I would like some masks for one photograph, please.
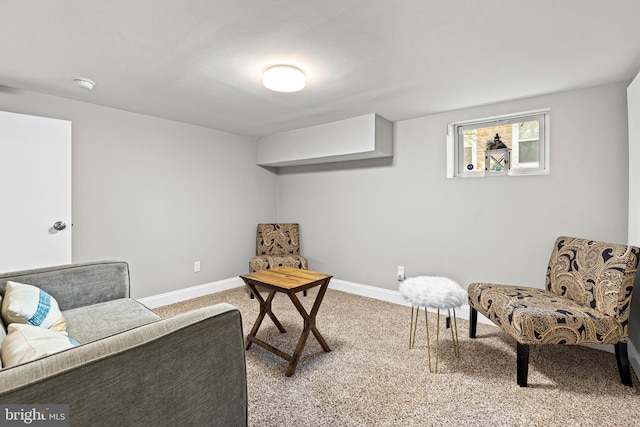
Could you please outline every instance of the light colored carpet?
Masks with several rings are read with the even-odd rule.
[[[458,326],[461,347],[460,358],[454,358],[449,330],[444,329],[444,316],[441,317],[441,357],[439,373],[428,373],[423,311],[414,350],[408,350],[410,308],[329,289],[318,314],[316,325],[333,351],[325,353],[311,333],[295,374],[288,378],[283,375],[288,362],[254,344],[246,353],[250,426],[488,426],[615,426],[640,425],[640,399],[637,376],[633,376],[635,388],[621,385],[614,354],[585,347],[559,346],[531,347],[528,388],[517,387],[515,342],[494,326],[479,324],[476,340],[468,339],[468,321],[459,319]],[[274,298],[273,311],[288,332],[281,335],[269,318],[265,318],[258,337],[291,354],[302,330],[302,319],[286,295],[279,294]],[[207,305],[223,302],[231,303],[242,312],[245,337],[258,314],[258,302],[250,299],[242,287],[155,309],[157,313],[165,317]],[[307,297],[298,296],[309,311],[316,294],[311,290]],[[435,332],[435,314],[429,313],[431,334]]]

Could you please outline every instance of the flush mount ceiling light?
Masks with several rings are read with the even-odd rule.
[[[95,83],[95,82],[87,78],[81,77],[77,77],[73,79],[73,83],[78,87],[90,90],[94,87]]]
[[[305,75],[301,70],[293,66],[287,65],[275,65],[265,70],[263,74],[263,85],[268,89],[279,92],[295,92],[305,88]]]

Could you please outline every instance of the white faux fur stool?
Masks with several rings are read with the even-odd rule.
[[[429,371],[433,372],[431,366],[431,352],[428,321],[427,308],[437,309],[436,347],[435,352],[436,359],[435,364],[435,372],[438,372],[439,342],[440,316],[440,309],[446,309],[448,313],[447,323],[451,328],[455,356],[459,358],[459,346],[455,308],[463,305],[468,300],[467,292],[457,283],[449,278],[436,276],[418,276],[399,281],[399,290],[405,299],[412,304],[411,311],[411,321],[409,341],[409,349],[413,348],[414,344],[420,307],[424,307],[425,313],[427,345]],[[449,321],[453,310],[453,322]],[[414,309],[415,311],[415,322],[414,319]]]

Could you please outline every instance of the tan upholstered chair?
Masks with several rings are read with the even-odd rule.
[[[308,269],[308,264],[307,259],[300,255],[299,234],[299,225],[292,223],[281,223],[277,224],[258,224],[257,228],[256,245],[256,256],[251,259],[249,263],[249,268],[250,272],[285,266],[302,269]]]
[[[285,266],[295,268],[304,269],[308,269],[308,263],[306,258],[300,255],[299,224],[295,223],[277,223],[273,224],[258,224],[257,228],[256,243],[256,256],[251,259],[249,263],[249,272],[251,272]],[[307,296],[306,289],[302,295]],[[251,298],[255,297],[250,292]]]
[[[478,311],[517,340],[517,384],[523,387],[527,387],[529,345],[548,344],[576,345],[581,344],[614,344],[621,383],[632,386],[627,347],[628,335],[628,320],[633,286],[637,270],[639,251],[637,247],[569,237],[559,237],[555,243],[547,269],[545,289],[483,283],[471,283],[468,288],[470,312],[470,337],[475,339]]]

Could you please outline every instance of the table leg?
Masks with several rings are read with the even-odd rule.
[[[292,302],[304,320],[304,327],[292,357],[293,357],[285,374],[287,377],[292,376],[295,371],[310,332],[312,332],[322,347],[325,352],[332,351],[316,327],[316,316],[329,284],[329,280],[326,280],[321,286],[310,313],[307,313],[305,309],[295,294],[295,292],[287,292]]]
[[[250,338],[251,337],[255,338],[258,331],[265,316],[268,315],[281,333],[287,332],[272,311],[271,308],[272,301],[275,295],[276,291],[270,291],[266,301],[256,289],[255,285],[247,283],[253,292],[260,305],[260,312],[246,340],[246,344],[245,348],[248,350],[251,346],[252,342]]]

